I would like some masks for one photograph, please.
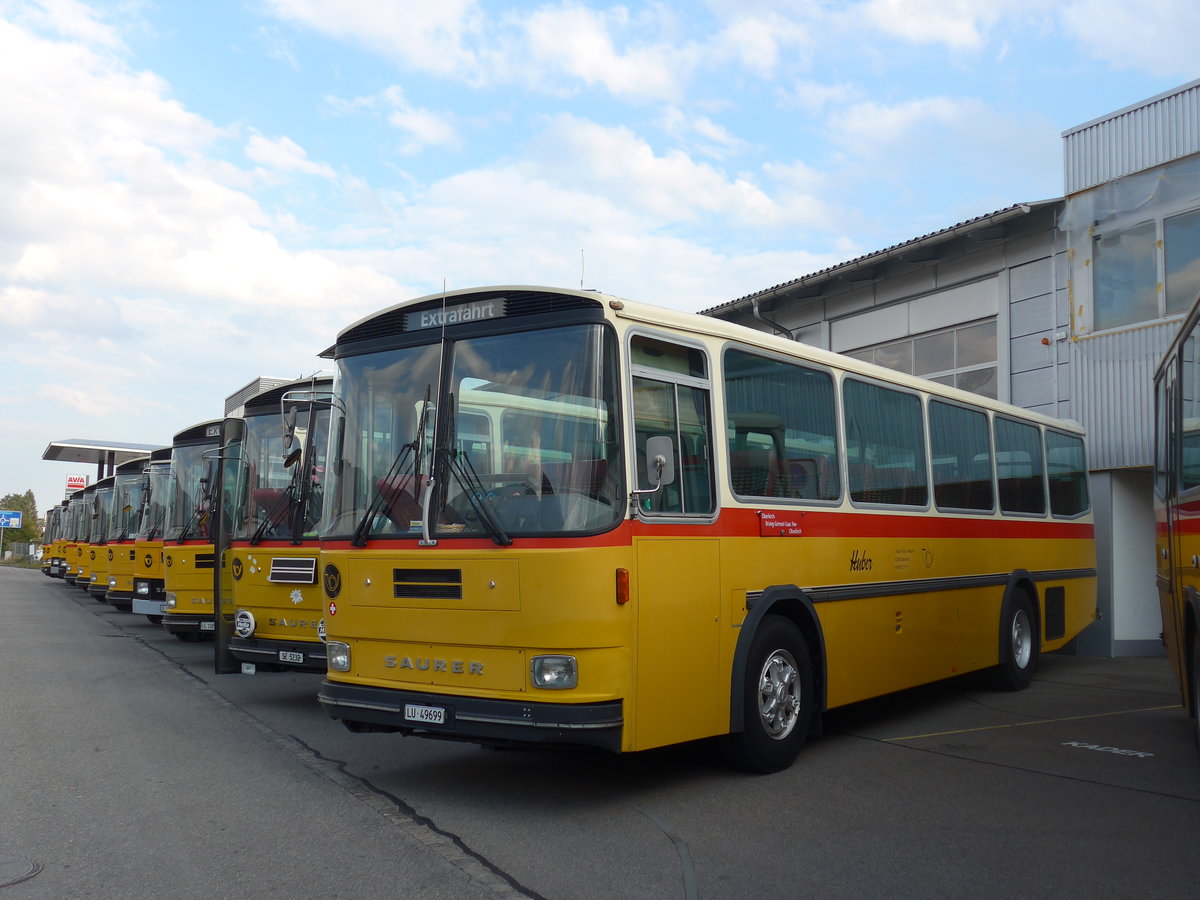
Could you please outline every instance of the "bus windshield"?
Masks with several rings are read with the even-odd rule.
[[[210,536],[209,527],[208,492],[214,468],[210,444],[177,447],[174,450],[171,465],[172,483],[169,489],[167,538],[181,542],[188,539],[205,539]]]
[[[162,538],[165,524],[170,485],[170,463],[155,463],[150,466],[148,472],[142,476],[143,491],[141,498],[142,512],[141,510],[137,539],[144,541],[158,540]]]
[[[323,470],[329,418],[329,408],[327,402],[314,409],[310,430],[308,408],[302,408],[292,434],[292,448],[298,444],[302,451],[290,466],[285,465],[285,434],[279,414],[247,416],[237,469],[237,488],[233,505],[231,531],[233,539],[251,541],[296,539],[315,533],[320,510],[320,498],[315,496]],[[296,513],[303,506],[304,522],[296,522]]]
[[[107,539],[111,542],[132,541],[138,532],[142,510],[142,496],[144,477],[141,472],[125,472],[117,475],[115,479],[113,508],[108,526]]]
[[[591,533],[612,527],[624,517],[623,462],[619,438],[615,341],[610,331],[599,325],[576,325],[525,332],[489,335],[339,359],[338,378],[345,409],[337,411],[333,427],[334,463],[326,493],[326,537],[352,537],[360,543],[377,536],[412,537],[422,534],[427,509],[429,534],[438,537],[489,537],[499,544],[510,543],[512,535]],[[448,378],[442,385],[438,376],[444,350]]]

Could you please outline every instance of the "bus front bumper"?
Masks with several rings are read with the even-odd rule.
[[[268,664],[288,666],[302,671],[325,672],[327,655],[325,645],[319,642],[286,641],[267,639],[245,638],[235,636],[230,639],[229,649],[232,655],[240,661],[262,665]]]
[[[353,731],[394,731],[426,737],[482,743],[529,743],[591,746],[617,752],[621,749],[623,721],[621,700],[590,704],[574,704],[486,699],[342,684],[324,680],[317,698],[326,712]]]

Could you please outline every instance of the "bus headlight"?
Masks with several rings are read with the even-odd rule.
[[[144,581],[136,581],[134,584],[134,591],[139,596],[148,596],[150,592],[150,587],[148,582]]]
[[[249,638],[254,632],[256,628],[256,623],[255,618],[250,611],[243,609],[238,609],[234,618],[234,628],[237,635],[243,638]]]
[[[327,666],[330,671],[349,672],[351,665],[351,653],[349,644],[338,641],[328,641],[326,646],[327,658]]]
[[[574,656],[558,655],[549,655],[545,656],[536,656],[531,659],[530,668],[532,685],[537,688],[557,690],[576,688],[578,681],[577,661]]]
[[[165,597],[165,601],[161,607],[161,611],[165,612],[176,608],[176,594],[173,592],[166,592]]]
[[[110,589],[115,588],[117,583],[117,578],[114,576],[109,576],[108,581],[108,585]]]

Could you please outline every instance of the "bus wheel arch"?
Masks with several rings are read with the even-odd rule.
[[[1041,644],[1041,619],[1037,588],[1031,575],[1023,569],[1013,573],[1006,588],[1001,607],[998,632],[999,663],[994,670],[994,683],[999,689],[1011,691],[1023,690],[1030,684],[1038,666]]]
[[[755,772],[773,772],[790,766],[809,734],[820,733],[821,712],[825,707],[825,660],[823,636],[812,602],[797,588],[771,587],[755,601],[743,623],[734,656],[730,682],[730,732],[726,741],[726,755],[736,767]],[[782,724],[777,717],[777,703],[791,704]],[[786,686],[779,681],[781,674],[787,682]]]

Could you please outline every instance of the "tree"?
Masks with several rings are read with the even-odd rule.
[[[20,511],[22,515],[22,528],[6,528],[3,533],[5,546],[18,542],[40,542],[42,532],[39,526],[39,515],[37,503],[32,490],[28,490],[23,494],[8,494],[0,498],[0,510]]]

